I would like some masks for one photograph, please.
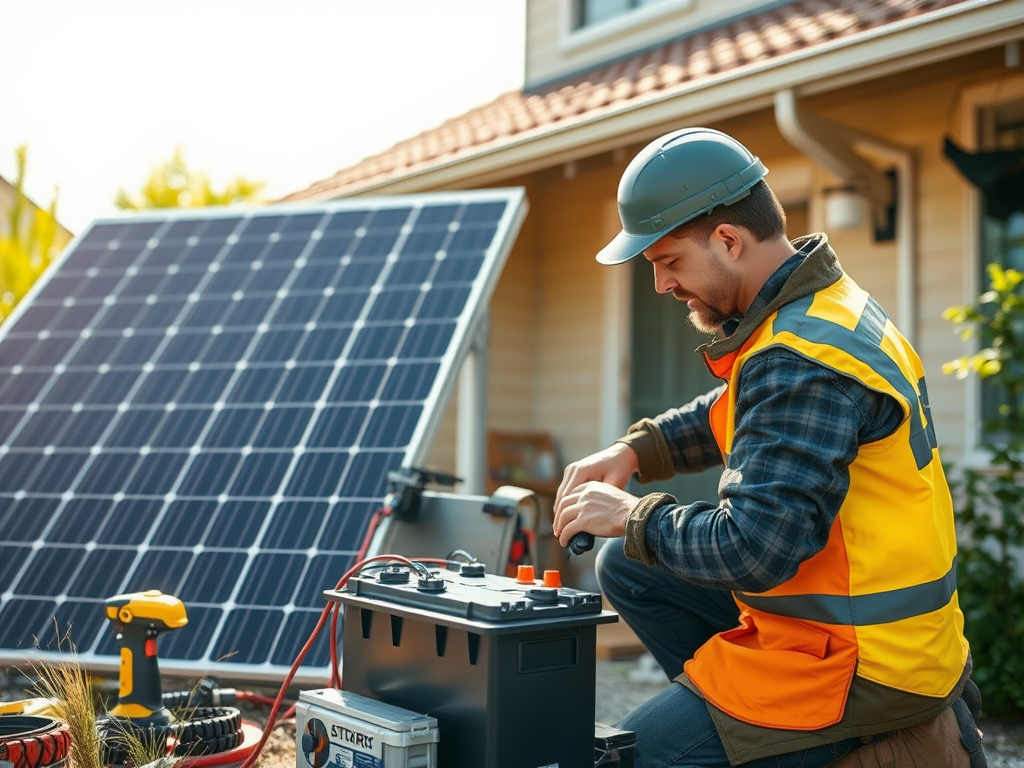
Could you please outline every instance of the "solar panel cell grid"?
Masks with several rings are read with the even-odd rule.
[[[103,617],[102,600],[120,592],[155,588],[179,596],[187,605],[189,625],[161,640],[161,662],[168,670],[207,671],[219,665],[240,676],[280,674],[290,664],[322,606],[321,590],[333,586],[361,545],[370,516],[382,500],[388,470],[423,459],[482,303],[486,302],[524,211],[521,189],[340,202],[311,207],[164,212],[96,222],[75,242],[0,331],[0,562],[0,659],[17,660],[36,642],[54,649],[55,630],[68,628],[83,662],[117,667],[112,633]],[[307,655],[306,675],[322,676],[328,660],[325,641]]]

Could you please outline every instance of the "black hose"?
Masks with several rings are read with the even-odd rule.
[[[124,718],[104,718],[98,724],[100,738],[103,745],[103,762],[108,765],[130,763],[130,745],[132,740],[138,741],[157,754],[164,754],[168,741],[174,741],[173,755],[181,757],[213,754],[230,750],[240,745],[242,741],[241,712],[235,707],[202,707],[188,713],[186,717],[167,724],[146,723]]]

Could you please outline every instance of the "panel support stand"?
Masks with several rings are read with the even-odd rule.
[[[489,314],[484,314],[476,325],[469,351],[464,361],[459,375],[456,450],[456,474],[464,480],[459,490],[464,494],[485,495],[486,456],[487,388],[487,354],[489,330]]]

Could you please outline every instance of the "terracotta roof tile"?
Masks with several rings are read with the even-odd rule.
[[[602,110],[642,101],[664,92],[698,83],[701,79],[779,57],[959,3],[966,0],[798,0],[792,3],[704,30],[622,60],[611,62],[576,76],[526,92],[511,92],[410,138],[283,199],[292,200],[328,198],[494,148],[531,134],[537,135]]]

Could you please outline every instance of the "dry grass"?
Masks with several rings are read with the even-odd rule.
[[[125,764],[132,766],[154,766],[154,768],[162,768],[173,764],[173,759],[167,756],[167,738],[154,732],[137,727],[132,722],[110,717],[106,723],[103,736],[106,743],[125,757]]]
[[[54,662],[31,661],[31,667],[37,678],[36,689],[40,696],[51,699],[55,717],[67,723],[71,733],[70,762],[76,768],[102,768],[100,740],[97,731],[97,721],[94,694],[90,680],[78,662],[75,647],[67,634],[62,635],[58,632],[58,650],[69,655],[70,660]]]

